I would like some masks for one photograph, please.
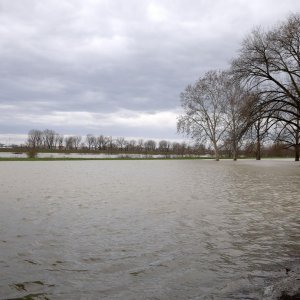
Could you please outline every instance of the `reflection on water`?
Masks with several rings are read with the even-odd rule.
[[[285,267],[299,259],[300,165],[291,161],[200,161],[85,161],[43,162],[0,162],[0,299],[15,298],[31,294],[42,300],[44,295],[52,299],[260,299],[264,289],[276,279],[285,276]]]

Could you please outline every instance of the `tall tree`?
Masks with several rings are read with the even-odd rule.
[[[40,148],[42,147],[43,139],[43,132],[39,130],[33,129],[31,130],[30,130],[28,134],[27,143],[30,148]]]
[[[257,103],[255,109],[263,111],[268,117],[286,124],[290,124],[292,128],[299,132],[300,128],[299,122],[300,116],[300,18],[300,14],[293,14],[284,22],[274,27],[273,29],[266,32],[260,29],[254,30],[244,41],[239,55],[232,63],[232,71],[236,79],[246,84],[251,88],[255,88],[259,87],[260,93],[263,95]],[[295,146],[296,151],[299,146]]]
[[[190,136],[198,142],[204,143],[208,143],[213,147],[216,161],[219,161],[219,149],[226,132],[228,125],[226,121],[226,95],[224,88],[226,74],[223,72],[209,71],[193,85],[188,85],[184,92],[181,95],[181,105],[185,113],[179,116],[177,126],[178,132],[185,133]]]
[[[88,150],[91,150],[93,147],[95,150],[96,144],[96,138],[95,136],[91,134],[87,134],[85,140],[88,147]]]
[[[106,150],[106,148],[109,142],[109,138],[104,136],[105,135],[101,135],[97,137],[96,142],[98,150]]]
[[[294,148],[295,160],[295,161],[299,161],[300,153],[300,131],[298,128],[291,124],[287,124],[284,122],[277,122],[276,130],[275,132],[276,136],[274,141],[285,145],[285,148]]]
[[[242,101],[241,112],[244,122],[240,129],[245,138],[244,139],[254,147],[252,147],[255,153],[256,160],[261,160],[261,153],[262,147],[268,138],[271,129],[277,121],[271,116],[275,113],[273,111],[271,115],[269,112],[267,112],[261,107],[258,109],[261,98],[265,96],[257,89],[251,92],[247,92],[246,98]]]
[[[79,136],[73,136],[73,144],[76,150],[78,150],[78,149],[80,145],[80,143],[82,139],[82,137],[78,135]]]
[[[57,133],[54,131],[53,130],[45,129],[43,132],[43,137],[44,147],[48,149],[53,149],[55,145]]]
[[[234,81],[232,77],[227,73],[226,79],[224,87],[224,91],[226,96],[226,121],[227,125],[226,136],[226,143],[228,144],[233,160],[237,160],[238,152],[245,134],[251,125],[253,119],[250,108],[253,101],[253,95],[244,89],[239,83]]]
[[[150,140],[145,141],[144,143],[144,147],[146,151],[150,151],[154,152],[156,149],[156,143],[155,141],[150,139]]]

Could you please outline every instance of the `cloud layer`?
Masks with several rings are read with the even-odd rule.
[[[280,20],[284,20],[289,13],[300,10],[300,2],[296,0],[255,0],[251,1],[217,0],[212,1],[196,0],[185,1],[179,0],[142,1],[136,0],[84,0],[24,0],[20,1],[0,0],[0,70],[1,74],[0,81],[0,134],[23,134],[33,128],[50,128],[66,134],[83,134],[87,133],[162,138],[176,138],[176,116],[179,110],[179,94],[186,86],[208,70],[226,68],[231,58],[235,55],[244,36],[255,26],[269,27]]]

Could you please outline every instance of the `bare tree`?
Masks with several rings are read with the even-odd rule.
[[[27,143],[30,148],[40,148],[42,147],[43,139],[43,132],[39,130],[33,129],[31,130],[30,130],[28,134]]]
[[[273,126],[273,122],[268,118],[262,116],[261,118],[258,118],[253,121],[255,122],[252,122],[251,126],[248,130],[248,138],[250,138],[253,142],[254,140],[254,149],[256,160],[261,160],[261,150],[262,146],[268,137],[270,128]]]
[[[46,128],[43,132],[43,140],[45,148],[52,150],[54,147],[55,149],[55,145],[57,133],[55,131],[47,129]]]
[[[63,149],[63,143],[64,139],[63,135],[57,134],[56,138],[56,142],[59,148],[59,149]]]
[[[252,114],[251,107],[256,98],[254,97],[256,96],[243,89],[239,83],[234,81],[228,73],[226,76],[226,82],[224,87],[226,96],[226,129],[226,139],[225,143],[229,148],[231,155],[232,153],[233,160],[237,160],[238,154],[239,149],[243,140],[244,135],[251,126],[254,121],[254,117]]]
[[[108,146],[109,151],[112,155],[113,151],[113,150],[115,146],[113,139],[110,135],[108,138],[107,136],[108,142],[107,144]]]
[[[186,144],[183,142],[184,143],[174,142],[172,144],[172,150],[174,154],[183,156],[185,153],[186,148]]]
[[[156,149],[156,142],[153,140],[148,140],[144,142],[144,147],[146,151],[149,151],[154,152]]]
[[[169,152],[169,151],[171,147],[171,143],[165,140],[160,140],[162,141],[159,141],[158,145],[159,151],[164,152]]]
[[[287,21],[276,26],[271,30],[265,32],[259,29],[253,31],[244,41],[238,58],[234,59],[232,63],[232,71],[236,79],[254,89],[259,88],[262,96],[254,109],[262,111],[270,118],[288,124],[299,133],[300,127],[299,123],[300,115],[300,31],[300,14],[294,14],[289,17]],[[296,151],[299,146],[295,146]]]
[[[86,141],[86,143],[89,151],[90,150],[93,148],[95,148],[96,142],[96,138],[95,136],[91,134],[87,134],[85,139]]]
[[[65,148],[66,150],[70,150],[74,149],[74,137],[72,136],[67,136],[69,137],[65,137]]]
[[[139,139],[137,142],[137,147],[138,151],[142,152],[144,147],[144,140],[143,139]]]
[[[122,151],[126,144],[126,141],[124,137],[120,137],[116,138],[116,144],[121,151]]]
[[[291,124],[283,122],[277,122],[275,130],[276,137],[275,138],[275,142],[278,143],[283,144],[285,148],[294,148],[295,161],[299,161],[300,151],[300,131],[298,128]]]
[[[80,145],[80,143],[82,139],[82,137],[78,135],[79,136],[73,136],[73,144],[76,150],[78,150],[78,149]]]
[[[137,141],[133,139],[131,139],[128,143],[128,150],[134,152],[135,152],[137,143]]]
[[[184,114],[179,117],[177,125],[178,132],[185,133],[194,139],[199,142],[209,142],[213,147],[216,160],[219,161],[219,148],[225,135],[227,127],[226,116],[226,95],[224,87],[226,82],[225,79],[226,76],[224,72],[209,71],[193,85],[189,85],[181,95],[181,105],[184,110]]]
[[[97,146],[97,148],[100,150],[105,150],[109,142],[109,138],[104,136],[105,135],[99,135],[101,136],[97,137],[97,142],[96,140]]]

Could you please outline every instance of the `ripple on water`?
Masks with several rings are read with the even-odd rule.
[[[52,299],[219,299],[262,299],[266,287],[271,286],[288,277],[284,269],[299,257],[300,168],[290,161],[264,161],[260,163],[246,160],[236,162],[188,161],[141,161],[47,162],[2,164],[0,171],[1,190],[0,231],[1,250],[0,259],[0,298],[18,298],[30,295]]]

